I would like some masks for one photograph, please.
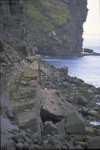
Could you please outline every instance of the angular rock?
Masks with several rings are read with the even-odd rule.
[[[73,113],[69,114],[67,118],[66,127],[65,126],[66,130],[66,133],[77,134],[85,134],[86,133],[85,130],[85,126],[84,121],[81,116],[77,113],[75,115],[74,111]]]

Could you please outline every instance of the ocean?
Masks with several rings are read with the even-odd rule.
[[[100,56],[89,56],[79,57],[73,56],[75,57],[67,56],[61,56],[63,57],[59,56],[60,57],[56,56],[57,57],[42,57],[41,59],[46,61],[48,63],[58,68],[60,68],[66,66],[68,67],[68,74],[73,77],[77,77],[84,80],[86,83],[91,84],[97,87],[100,87]],[[97,48],[96,52],[100,52]]]

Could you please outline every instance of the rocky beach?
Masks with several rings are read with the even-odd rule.
[[[86,19],[87,11],[87,0],[69,0],[57,1],[49,0],[45,1],[40,0],[36,1],[31,0],[27,1],[23,0],[17,0],[15,1],[7,0],[5,1],[0,1],[0,61],[1,65],[0,70],[0,88],[1,110],[0,114],[1,120],[1,150],[28,150],[69,149],[100,149],[100,88],[96,88],[94,85],[87,84],[82,80],[75,77],[70,77],[68,74],[68,67],[56,68],[37,57],[36,54],[51,55],[65,55],[80,54],[82,49],[82,36],[83,28],[82,30],[83,23]],[[68,44],[64,44],[66,40]],[[9,18],[9,21],[6,19]],[[51,21],[47,20],[51,19]]]

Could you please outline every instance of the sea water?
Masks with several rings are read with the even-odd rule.
[[[49,64],[53,65],[58,68],[66,66],[68,67],[68,74],[73,77],[77,77],[84,80],[86,83],[91,84],[97,87],[100,87],[100,56],[92,56],[76,57],[66,57],[62,56],[64,57],[43,57],[42,59],[49,63]]]

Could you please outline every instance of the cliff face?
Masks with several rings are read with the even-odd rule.
[[[70,55],[78,53],[80,53],[82,49],[82,42],[83,22],[85,21],[87,13],[87,0],[62,0],[64,1],[58,0],[27,0],[29,1],[23,0],[1,0],[0,3],[0,39],[7,44],[8,44],[14,48],[22,55],[24,54],[25,56],[30,55],[34,55],[34,53],[36,53],[44,55]]]
[[[0,45],[2,45],[2,47],[10,47],[10,49],[14,49],[22,56],[33,55],[34,53],[34,49],[32,44],[33,44],[32,40],[30,41],[28,40],[27,35],[27,23],[26,19],[24,3],[20,0],[1,0],[0,3]],[[2,49],[3,52],[3,48]]]
[[[38,49],[38,54],[47,55],[54,55],[52,56],[59,55],[73,55],[81,52],[82,50],[82,43],[83,39],[82,38],[83,28],[83,24],[86,19],[87,13],[87,0],[62,0],[64,1],[58,0],[29,0],[29,1],[25,3],[26,9],[27,14],[29,18],[27,19],[30,21],[28,21],[30,28],[28,32],[29,37],[33,38],[35,41],[36,45]]]

